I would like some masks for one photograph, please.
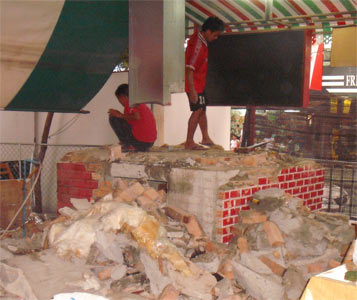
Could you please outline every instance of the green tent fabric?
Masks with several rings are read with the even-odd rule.
[[[5,110],[22,111],[67,112],[79,112],[98,92],[103,86],[120,60],[121,55],[128,46],[128,0],[110,1],[84,1],[66,0],[60,5],[49,5],[48,1],[25,1],[17,2],[17,7],[13,7],[14,3],[4,0],[2,4],[2,17],[6,12],[6,8],[13,9],[19,19],[7,18],[16,22],[23,22],[24,26],[20,28],[25,32],[23,39],[16,42],[16,36],[10,36],[6,41],[1,39],[2,53],[1,66],[3,70],[9,70],[12,65],[21,70],[9,77],[3,76],[1,84],[4,89],[8,86],[14,89],[8,93],[1,91],[1,105]],[[57,20],[50,20],[55,26],[49,36],[48,42],[43,41],[39,44],[44,43],[43,51],[39,56],[37,63],[32,62],[36,60],[33,54],[40,48],[35,42],[26,41],[26,24],[36,27],[36,23],[43,21],[55,9],[59,10]],[[28,2],[33,2],[37,14],[34,21],[26,17],[26,11]],[[48,6],[43,13],[43,20],[38,15],[39,7],[41,3]],[[27,54],[18,60],[19,49],[27,50]],[[13,26],[1,23],[3,33],[7,28],[11,30]],[[23,15],[17,13],[23,3]],[[27,43],[29,48],[21,47],[21,42]],[[48,31],[47,23],[41,27]],[[35,31],[33,41],[37,38]],[[30,64],[28,57],[32,59]],[[16,87],[16,83],[21,85]]]

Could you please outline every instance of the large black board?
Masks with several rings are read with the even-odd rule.
[[[250,105],[266,107],[301,107],[308,102],[306,90],[308,81],[305,74],[309,74],[307,69],[309,58],[305,55],[307,46],[311,45],[306,41],[308,35],[303,31],[287,31],[279,32],[235,35],[223,35],[209,45],[209,54],[207,78],[205,91],[210,105],[235,106],[243,106]]]

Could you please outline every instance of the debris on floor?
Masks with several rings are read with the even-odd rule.
[[[301,199],[292,197],[278,189],[269,189],[255,193],[250,211],[242,211],[239,216],[239,223],[234,226],[234,237],[228,245],[214,242],[207,237],[194,215],[180,209],[166,205],[163,191],[157,191],[145,183],[134,180],[118,179],[116,190],[93,204],[85,199],[72,199],[73,208],[66,207],[61,209],[58,219],[45,221],[46,226],[24,239],[7,238],[1,241],[0,254],[0,296],[9,299],[60,299],[60,293],[87,293],[111,300],[209,300],[298,299],[311,276],[341,263],[349,244],[354,238],[354,231],[349,227],[347,218],[340,215],[324,213],[312,213],[303,207]]]

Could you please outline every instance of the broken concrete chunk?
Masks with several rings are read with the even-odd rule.
[[[286,293],[289,300],[292,300],[299,299],[305,287],[306,283],[306,281],[302,275],[301,272],[299,272],[297,268],[293,266],[289,266],[289,267],[285,273],[283,279]]]
[[[235,261],[240,261],[238,262],[253,271],[259,274],[266,275],[270,275],[272,274],[272,270],[257,257],[250,253],[242,253],[240,256],[240,260],[236,258]]]
[[[220,265],[220,260],[218,256],[213,253],[205,253],[200,255],[199,255],[192,259],[191,261],[195,263],[196,265],[210,273],[215,273],[217,272]]]
[[[175,289],[173,285],[169,284],[163,289],[163,290],[161,294],[159,295],[158,300],[174,300],[178,299],[179,295],[180,294],[178,290]]]
[[[285,268],[279,264],[274,261],[263,255],[261,257],[260,255],[260,260],[267,266],[271,269],[271,271],[279,276],[283,276],[286,270],[286,268]]]
[[[249,204],[250,208],[259,211],[266,212],[273,211],[278,208],[284,205],[285,201],[286,203],[285,193],[283,190],[276,188],[269,188],[271,189],[267,189],[256,192],[253,196],[254,201],[249,201]]]
[[[233,288],[232,281],[226,278],[224,278],[218,282],[214,288],[215,296],[219,298],[216,300],[221,300],[227,298],[225,297],[232,296],[234,293]]]
[[[142,196],[137,197],[136,202],[137,202],[139,206],[148,211],[155,210],[158,208],[157,204],[154,202],[148,197],[144,195],[140,195]]]
[[[239,237],[237,242],[237,246],[241,254],[242,253],[247,253],[249,251],[249,247],[247,238],[243,237]]]
[[[121,145],[111,145],[113,146],[109,146],[110,155],[109,156],[109,161],[112,162],[120,160],[121,158],[125,156],[126,155],[122,153],[121,149]]]
[[[186,295],[197,299],[204,300],[212,300],[213,298],[211,293],[213,288],[217,282],[214,276],[207,272],[199,268],[191,262],[190,264],[190,268],[193,274],[189,276],[185,276],[182,272],[178,272],[173,268],[171,264],[167,264],[167,268],[169,276],[173,281],[173,285],[182,293]]]
[[[278,226],[274,223],[269,221],[266,221],[263,225],[263,230],[266,232],[268,239],[269,242],[272,247],[278,247],[284,245],[285,242],[280,230],[279,230]]]
[[[257,273],[244,266],[236,261],[232,261],[232,264],[235,278],[244,289],[252,296],[258,299],[263,300],[282,300],[284,296],[284,287],[278,282],[276,282],[272,276],[264,276]]]
[[[156,296],[160,295],[161,291],[168,285],[172,283],[172,279],[168,276],[163,274],[160,270],[159,263],[151,258],[149,255],[142,251],[141,251],[140,255],[140,259],[143,264],[145,269],[145,273],[146,273],[150,282],[150,288],[152,293]]]
[[[118,264],[111,269],[111,273],[110,275],[111,279],[115,280],[119,280],[125,276],[127,271],[127,267],[124,265],[120,265]]]
[[[246,211],[241,211],[239,215],[240,219],[241,217],[241,222],[244,224],[251,224],[262,223],[266,221],[267,221],[267,216],[261,212],[253,210],[250,210]]]

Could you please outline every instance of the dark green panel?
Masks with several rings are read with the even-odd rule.
[[[103,86],[111,74],[114,68],[120,61],[121,54],[128,47],[128,0],[103,1],[67,0],[65,3],[57,24],[46,48],[37,65],[22,88],[6,108],[6,110],[63,112],[78,112],[94,97]]]

